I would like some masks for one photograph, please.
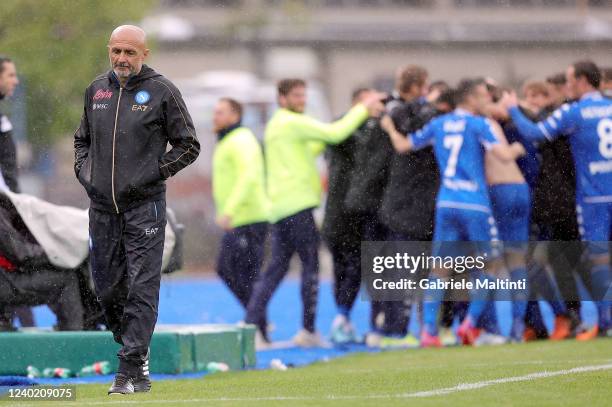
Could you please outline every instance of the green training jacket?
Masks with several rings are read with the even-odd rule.
[[[263,156],[260,144],[250,130],[244,127],[239,127],[226,135],[217,143],[213,157],[213,195],[217,212],[217,216],[226,215],[230,216],[232,220],[232,228],[249,224],[268,221],[268,204],[265,192],[264,169]]]
[[[282,108],[276,111],[266,127],[264,147],[265,154],[268,198],[270,202],[270,221],[273,223],[307,209],[319,206],[321,201],[321,184],[316,164],[316,156],[323,151],[322,144],[337,144],[349,137],[368,117],[368,111],[364,105],[358,104],[351,109],[340,119],[332,123],[323,123],[311,117]]]

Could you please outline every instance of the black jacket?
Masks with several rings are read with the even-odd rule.
[[[380,126],[377,119],[371,118],[360,127],[352,138],[356,141],[354,156],[354,169],[350,175],[345,200],[345,207],[352,212],[364,214],[377,214],[380,207],[389,171],[389,165],[394,152],[389,138]]]
[[[85,91],[85,104],[80,126],[74,134],[75,158],[75,174],[88,193],[93,208],[119,213],[147,202],[163,198],[165,193],[165,180],[193,162],[197,158],[200,148],[191,118],[179,91],[170,81],[144,64],[139,74],[130,78],[125,87],[121,88],[113,70],[96,78]],[[166,152],[167,143],[172,144],[172,149]]]
[[[420,150],[404,154],[394,154],[391,162],[389,177],[385,190],[379,215],[382,222],[393,232],[401,234],[414,240],[431,240],[433,233],[433,224],[436,194],[439,187],[439,173],[432,147],[427,147]],[[405,102],[396,98],[387,104],[387,109],[397,128],[403,134],[411,133],[421,128],[438,114],[433,106],[421,101]]]
[[[6,116],[0,113],[0,172],[6,184],[11,191],[17,193],[19,192],[16,147],[13,137],[12,124]]]
[[[326,150],[325,157],[328,164],[328,192],[325,207],[325,213],[321,233],[326,242],[333,245],[353,243],[353,245],[359,245],[361,232],[361,227],[357,216],[348,209],[345,204],[345,198],[349,187],[349,183],[352,173],[357,170],[355,166],[355,155],[360,133],[358,129],[353,135],[343,142],[337,145],[329,145]]]
[[[533,221],[541,225],[552,225],[562,221],[568,225],[569,230],[564,231],[567,236],[555,236],[550,239],[578,240],[579,236],[576,218],[576,179],[575,166],[568,138],[561,137],[551,141],[545,142],[539,145],[539,152],[541,156],[541,162],[533,193],[532,214]],[[542,111],[537,120],[543,120],[554,111],[554,108],[549,108]]]

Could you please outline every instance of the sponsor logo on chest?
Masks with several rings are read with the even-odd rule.
[[[110,90],[106,89],[100,89],[94,94],[93,99],[94,100],[103,100],[112,98],[113,94],[114,93]]]

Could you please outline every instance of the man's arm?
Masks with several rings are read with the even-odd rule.
[[[396,129],[401,133],[407,135],[410,131],[415,129],[415,125],[413,125],[413,120],[416,115],[415,108],[414,110],[415,104],[413,103],[407,103],[396,101],[394,101],[387,104],[387,112],[393,121],[396,126]]]
[[[405,136],[398,131],[395,126],[392,119],[387,115],[381,119],[381,126],[387,133],[396,152],[401,153],[407,153],[413,150],[417,150],[431,144],[432,141],[435,134],[432,125],[428,124],[423,128],[415,132]]]
[[[77,129],[74,134],[75,161],[74,166],[75,174],[77,177],[84,162],[88,156],[91,142],[89,124],[87,115],[88,97],[88,90],[86,90],[84,100],[84,107],[80,125]]]
[[[325,123],[303,114],[296,114],[293,122],[291,123],[292,129],[298,137],[305,139],[318,141],[329,144],[337,144],[343,141],[351,135],[368,117],[368,111],[364,104],[357,104],[346,113],[343,117],[336,121],[331,123]]]
[[[12,131],[0,132],[0,172],[9,190],[19,194],[17,159],[15,142],[12,136]],[[2,120],[9,120],[3,117]]]
[[[386,131],[395,150],[397,152],[401,154],[406,153],[412,150],[413,144],[411,138],[403,135],[397,130],[393,121],[389,115],[385,115],[381,120],[381,125],[382,129]]]
[[[568,134],[573,126],[572,114],[570,106],[566,104],[559,108],[549,117],[545,120],[535,123],[528,118],[519,108],[516,94],[505,93],[500,103],[507,108],[510,115],[521,136],[530,142],[540,142],[546,140],[552,140],[561,135]]]
[[[525,154],[525,150],[521,143],[515,142],[510,145],[507,144],[506,138],[500,125],[496,122],[489,119],[484,119],[485,124],[480,137],[481,144],[497,158],[504,162],[514,161],[521,156]]]
[[[171,177],[187,166],[195,161],[199,154],[200,150],[200,145],[195,133],[194,125],[179,91],[173,85],[163,82],[157,81],[166,87],[168,91],[168,96],[165,102],[164,119],[168,140],[172,148],[162,156],[159,163],[160,173],[164,179]]]
[[[376,92],[368,96],[361,102],[352,107],[343,117],[336,121],[331,123],[324,123],[303,114],[297,114],[289,124],[291,133],[303,139],[329,144],[337,144],[343,141],[353,134],[357,128],[365,122],[369,116],[378,117],[384,109],[384,107],[381,101],[384,95]],[[315,152],[320,145],[316,147],[309,146],[310,151]]]

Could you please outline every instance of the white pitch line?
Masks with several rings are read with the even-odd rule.
[[[177,403],[185,404],[200,403],[241,402],[274,401],[305,401],[328,400],[348,400],[381,399],[424,398],[446,395],[453,393],[479,389],[493,385],[528,381],[566,375],[612,369],[612,364],[604,364],[578,367],[570,369],[531,373],[526,375],[494,379],[471,383],[462,383],[452,387],[408,393],[392,394],[374,394],[361,396],[341,395],[330,395],[318,397],[296,396],[244,397],[226,398],[191,399],[177,400],[168,399],[158,400],[140,400],[123,398],[128,396],[113,396],[121,399],[105,401],[82,402],[78,404],[91,406],[104,405],[135,404],[139,405],[148,404],[152,405],[156,404]],[[39,404],[17,404],[23,407],[37,407]]]
[[[429,397],[443,395],[463,391],[479,389],[493,385],[527,381],[564,375],[612,369],[612,364],[607,364],[605,365],[599,365],[579,367],[570,369],[548,372],[548,371],[532,373],[527,375],[496,379],[472,383],[464,383],[456,386],[434,390],[411,393],[406,393],[403,397],[417,398],[422,397]]]

